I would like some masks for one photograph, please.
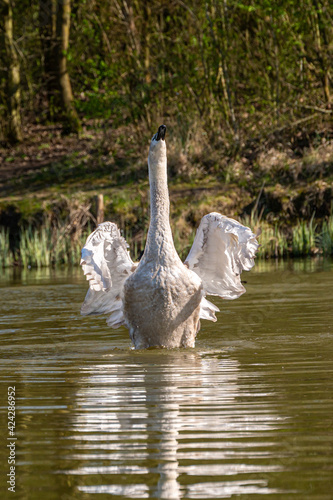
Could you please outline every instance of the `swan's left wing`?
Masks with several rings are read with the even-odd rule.
[[[202,280],[205,294],[219,296],[225,299],[233,299],[237,298],[246,291],[241,282],[240,275],[243,270],[250,270],[254,265],[254,258],[259,245],[255,236],[249,228],[232,219],[217,213],[210,213],[202,218],[189,254],[185,262],[189,268],[198,274]],[[202,310],[200,316],[205,319],[215,319],[214,311],[217,307],[205,300],[201,305]]]
[[[89,283],[89,288],[84,302],[81,308],[81,314],[85,315],[96,314],[107,314],[112,313],[108,320],[109,325],[116,328],[123,324],[122,293],[123,285],[128,276],[133,272],[134,264],[129,255],[127,242],[121,235],[119,230],[116,224],[109,222],[104,222],[88,237],[85,245],[82,250],[80,263]]]

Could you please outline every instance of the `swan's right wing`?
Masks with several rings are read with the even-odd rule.
[[[250,270],[254,265],[254,258],[259,245],[255,236],[249,228],[232,219],[217,213],[210,213],[202,218],[201,222],[189,254],[185,262],[191,270],[197,273],[202,278],[204,293],[208,295],[216,295],[226,299],[235,299],[246,291],[241,282],[240,275],[243,270]],[[215,317],[213,305],[206,300],[201,306],[203,315]]]
[[[112,313],[108,320],[109,325],[116,328],[123,324],[122,293],[124,283],[128,276],[133,272],[134,264],[129,255],[128,249],[128,245],[122,236],[116,224],[109,222],[104,222],[88,237],[85,245],[82,250],[80,263],[87,280],[89,281],[89,288],[84,302],[81,308],[81,315],[102,314],[107,314]]]

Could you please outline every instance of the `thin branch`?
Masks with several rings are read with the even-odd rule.
[[[295,107],[312,110],[318,112],[325,114],[332,114],[333,112],[333,110],[325,109],[318,107],[314,106],[302,105],[297,104],[293,104],[294,108]]]

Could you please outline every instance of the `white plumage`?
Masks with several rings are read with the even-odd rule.
[[[110,314],[107,324],[115,329],[124,324],[129,330],[130,336],[136,348],[144,348],[152,346],[169,347],[194,347],[196,333],[200,327],[199,318],[216,321],[215,312],[220,310],[206,299],[206,295],[214,295],[227,299],[235,299],[246,291],[240,280],[241,271],[252,269],[258,243],[252,231],[238,222],[223,215],[213,212],[203,217],[189,254],[183,265],[174,246],[169,220],[169,200],[167,184],[165,133],[166,128],[163,124],[152,139],[148,159],[151,200],[151,220],[144,254],[139,264],[134,264],[127,249],[128,245],[115,224],[108,222],[102,223],[88,238],[82,252],[81,265],[89,283],[89,289],[81,309],[82,315],[103,314]]]
[[[104,222],[89,236],[82,251],[81,257],[81,264],[84,274],[89,282],[89,288],[84,302],[81,308],[82,315],[103,314],[107,314],[112,313],[107,321],[110,326],[117,328],[123,324],[123,309],[121,297],[124,283],[127,278],[132,272],[135,266],[129,255],[128,245],[122,236],[116,224],[109,222]]]
[[[237,298],[246,291],[241,283],[240,275],[243,270],[250,270],[254,265],[254,257],[258,247],[258,243],[255,236],[250,229],[242,225],[236,221],[218,213],[213,212],[203,217],[199,226],[193,245],[185,262],[190,266],[188,267],[198,274],[202,280],[205,292],[209,295],[216,295],[226,299],[233,299]]]

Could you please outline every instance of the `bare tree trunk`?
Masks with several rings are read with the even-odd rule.
[[[220,80],[222,85],[223,93],[223,107],[225,111],[227,122],[228,123],[230,117],[231,124],[234,136],[237,142],[239,138],[238,126],[233,105],[231,91],[231,86],[228,67],[226,59],[227,48],[226,45],[226,7],[225,3],[223,13],[220,9],[220,4],[215,0],[211,4],[211,14],[209,14],[208,8],[208,4],[206,4],[206,17],[208,21],[210,29],[212,40],[220,57],[219,58],[218,70],[217,74],[216,83]],[[218,33],[216,36],[214,30],[213,19],[218,27]]]
[[[143,35],[144,57],[145,79],[146,83],[149,84],[151,83],[150,64],[150,31],[149,20],[151,16],[151,9],[148,3],[144,3],[143,10],[144,8],[143,23]]]
[[[330,76],[330,67],[331,67],[329,54],[331,53],[329,48],[330,44],[329,36],[326,29],[326,25],[323,18],[322,13],[323,11],[321,3],[316,0],[313,0],[313,4],[315,8],[314,11],[315,39],[316,41],[315,48],[317,55],[317,57],[321,67],[321,78],[326,105],[329,110],[331,107]]]
[[[56,22],[57,0],[39,0],[39,30],[40,38],[43,54],[43,62],[45,78],[47,96],[49,108],[49,114],[51,118],[54,114],[59,106],[60,106],[58,93],[59,91],[57,75],[57,53],[56,30]]]
[[[58,3],[56,31],[57,29],[58,53],[58,77],[62,107],[63,118],[68,132],[79,132],[81,126],[79,118],[75,109],[72,89],[67,67],[67,54],[69,43],[70,24],[71,4],[70,0],[63,0]]]
[[[10,0],[0,0],[0,12],[2,23],[1,21],[4,38],[4,43],[7,74],[7,99],[8,125],[6,133],[7,137],[10,142],[17,142],[22,140],[21,120],[20,109],[20,67],[18,58],[13,39],[13,17],[12,8]]]
[[[274,54],[275,76],[275,110],[276,120],[279,121],[280,113],[280,76],[279,55],[279,51],[276,30],[272,14],[270,16],[270,22],[272,35],[274,46]]]

